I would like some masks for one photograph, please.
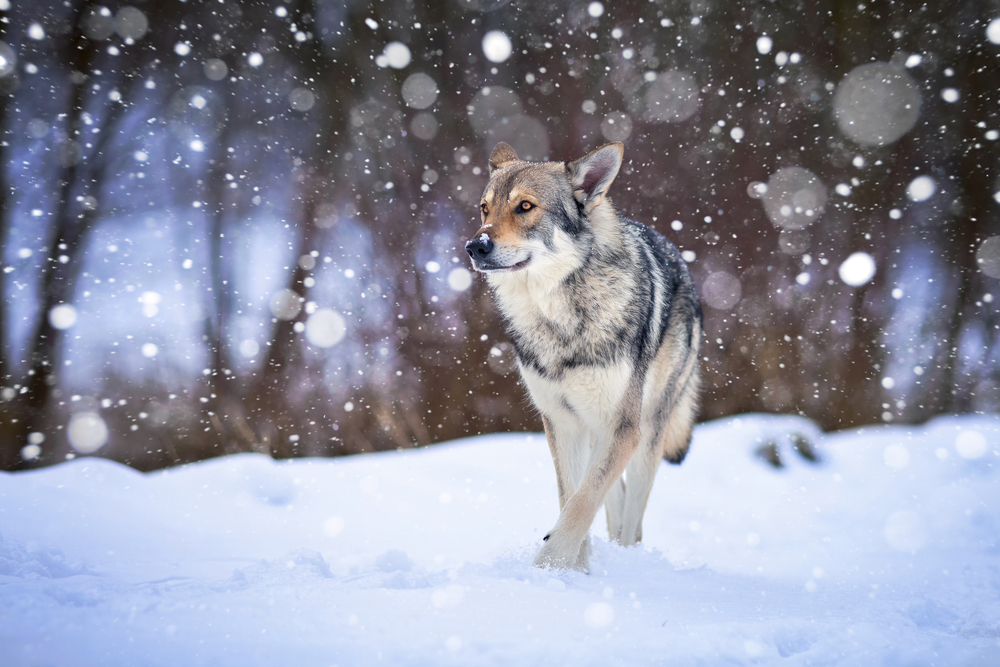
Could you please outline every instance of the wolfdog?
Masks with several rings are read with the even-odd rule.
[[[499,142],[489,159],[489,180],[480,203],[482,226],[465,246],[475,270],[486,274],[515,349],[522,380],[542,419],[557,478],[560,515],[534,559],[537,566],[589,570],[589,529],[603,502],[611,538],[628,547],[642,539],[642,519],[660,458],[680,464],[688,450],[697,410],[700,380],[698,351],[702,328],[701,306],[690,273],[677,248],[658,233],[623,216],[605,195],[621,167],[624,149],[621,143],[607,144],[574,162],[522,162],[511,146]]]

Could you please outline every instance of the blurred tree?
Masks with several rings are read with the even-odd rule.
[[[0,139],[0,165],[8,165],[10,158],[10,147],[13,140],[9,115],[9,104],[18,84],[16,69],[9,63],[10,53],[0,53],[0,57],[8,61],[0,71],[0,127],[3,133]],[[11,219],[9,212],[13,206],[14,195],[9,184],[7,170],[0,167],[0,249],[7,248],[8,240],[10,235]],[[10,359],[8,308],[0,306],[0,382],[5,386],[11,383],[12,365]],[[9,21],[0,23],[0,44],[6,45],[8,38]],[[0,272],[0,295],[6,295],[6,272]],[[5,456],[0,452],[0,469],[4,468]],[[0,438],[4,435],[6,429],[0,428]]]
[[[1000,408],[995,277],[981,271],[982,244],[998,235],[996,135],[1000,94],[996,44],[985,37],[988,5],[822,2],[591,2],[531,3],[479,0],[251,4],[224,2],[102,6],[90,1],[13,10],[1,36],[20,57],[17,71],[1,79],[8,187],[0,179],[0,240],[14,277],[1,285],[10,308],[0,310],[2,468],[21,468],[29,431],[46,434],[39,463],[55,462],[71,451],[64,434],[70,408],[55,391],[108,397],[99,413],[112,431],[102,453],[145,469],[236,451],[255,450],[278,456],[326,455],[421,445],[469,434],[541,427],[520,390],[510,348],[482,279],[469,273],[461,244],[473,230],[489,149],[502,139],[530,158],[572,159],[607,141],[625,141],[626,159],[611,196],[626,213],[666,234],[685,252],[706,303],[704,419],[748,411],[800,412],[830,429],[887,421],[921,421],[943,412]],[[102,227],[122,231],[134,253],[164,237],[150,234],[152,214],[173,240],[128,279],[191,316],[135,322],[108,306],[126,282],[92,281],[82,302],[73,286],[96,258],[88,240]],[[103,312],[125,331],[160,336],[150,355],[140,359],[119,334],[76,327],[75,351],[97,358],[98,378],[55,372],[68,341],[47,315],[61,303],[74,303],[81,320]],[[29,236],[25,206],[10,194],[43,183],[55,194],[35,307],[24,303],[25,270],[11,249]],[[36,147],[21,129],[33,116],[59,118],[46,152],[27,169],[17,161]],[[118,21],[135,10],[158,30],[130,39]],[[928,196],[907,194],[917,176],[929,176]],[[30,332],[15,324],[13,310],[35,319]],[[37,60],[47,74],[26,76],[27,60]],[[129,166],[141,145],[142,173]],[[48,37],[30,37],[36,22]]]
[[[53,309],[62,304],[72,304],[89,235],[102,216],[110,213],[108,184],[129,118],[130,104],[142,89],[142,70],[162,63],[154,54],[171,42],[168,31],[162,32],[158,43],[151,39],[146,48],[106,49],[102,42],[117,31],[129,46],[137,40],[127,36],[131,32],[140,40],[147,35],[149,22],[167,21],[171,11],[153,9],[151,14],[143,16],[146,25],[134,25],[118,14],[116,21],[102,4],[88,0],[51,8],[47,16],[55,30],[47,35],[37,22],[25,27],[30,38],[53,43],[44,45],[39,55],[51,57],[56,83],[50,84],[56,102],[66,104],[58,117],[63,123],[53,131],[54,143],[50,153],[55,163],[53,209],[43,245],[43,259],[38,274],[38,305],[28,340],[22,388],[4,409],[5,446],[0,454],[4,469],[18,468],[23,462],[18,454],[32,432],[54,436],[52,401],[58,396],[59,368],[62,360],[63,332],[76,316],[53,317]],[[13,205],[2,208],[3,225],[9,225],[16,209]],[[112,67],[100,69],[108,53],[117,59]]]

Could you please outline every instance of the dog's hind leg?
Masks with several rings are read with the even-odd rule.
[[[689,365],[688,372],[681,378],[684,383],[680,395],[664,423],[644,424],[644,437],[639,449],[629,463],[626,470],[627,486],[620,544],[630,546],[642,540],[642,521],[655,476],[662,457],[677,463],[684,457],[689,445],[697,409],[698,378]]]
[[[573,569],[589,574],[589,561],[590,543],[591,539],[589,533],[583,540],[578,554],[576,563],[573,567]]]
[[[631,546],[641,540],[642,532],[642,518],[660,461],[662,448],[660,440],[653,441],[643,438],[637,452],[629,462],[626,471],[628,484],[624,502],[621,531],[618,541],[622,546]]]
[[[623,515],[625,510],[626,490],[625,479],[619,478],[618,482],[613,485],[606,498],[604,503],[606,512],[608,529],[610,539],[620,541],[621,539]]]

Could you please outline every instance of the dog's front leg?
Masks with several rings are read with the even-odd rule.
[[[556,525],[545,538],[545,542],[535,559],[535,566],[582,570],[587,571],[587,551],[584,543],[597,512],[612,486],[618,482],[639,443],[639,402],[622,401],[626,404],[621,411],[617,429],[610,433],[602,434],[597,442],[585,476],[579,487],[566,501]]]
[[[567,501],[578,488],[585,474],[587,457],[589,453],[589,436],[584,426],[574,416],[564,413],[555,413],[541,417],[556,472],[560,511],[564,507]]]

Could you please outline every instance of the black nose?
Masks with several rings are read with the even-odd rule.
[[[482,258],[490,254],[495,246],[487,234],[483,233],[476,238],[468,241],[465,247],[470,256],[474,258],[478,257]]]

